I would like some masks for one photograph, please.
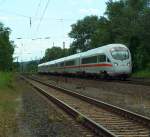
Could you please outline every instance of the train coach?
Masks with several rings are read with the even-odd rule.
[[[125,45],[121,44],[110,44],[104,46],[76,54],[62,58],[51,61],[44,63],[38,65],[38,72],[41,73],[47,73],[62,74],[87,75],[94,75],[102,77],[108,77],[108,76],[112,77],[116,77],[125,78],[129,77],[132,71],[132,68],[131,55],[129,50]]]

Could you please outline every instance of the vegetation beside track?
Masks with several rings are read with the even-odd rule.
[[[150,70],[140,70],[142,71],[138,71],[132,74],[134,75],[131,76],[135,77],[140,78],[150,78]]]
[[[133,68],[134,72],[144,70],[142,69],[149,68],[149,64],[150,60],[150,45],[149,47],[150,39],[150,10],[149,1],[147,0],[118,0],[116,1],[112,0],[108,0],[106,3],[106,8],[105,13],[104,15],[100,17],[96,16],[87,16],[77,21],[73,24],[71,26],[71,30],[68,35],[71,38],[75,40],[73,41],[68,49],[62,49],[58,47],[53,47],[46,50],[45,55],[41,61],[41,63],[44,62],[49,61],[70,55],[77,53],[77,51],[81,51],[82,52],[105,45],[113,43],[121,43],[127,45],[131,52],[132,58]]]
[[[49,103],[36,93],[36,90],[32,89],[32,87],[23,81],[16,75],[12,73],[6,72],[0,72],[0,137],[24,137],[31,136],[36,137],[44,134],[45,135],[56,136],[65,137],[63,136],[70,137],[68,136],[76,137],[81,135],[82,131],[81,132],[79,127],[75,127],[73,122],[67,118],[66,114],[63,115],[63,111],[62,113],[61,110],[57,109],[53,103]]]
[[[12,73],[8,72],[0,72],[0,137],[3,137],[12,135],[16,135],[17,133],[17,118],[16,116],[17,110],[19,106],[19,102],[20,92],[19,92],[17,83],[13,80],[15,80],[15,76]]]
[[[7,27],[0,22],[0,71],[8,71],[12,70],[13,66],[13,57],[14,49],[15,45],[13,41],[10,40],[10,37],[11,29]]]
[[[13,78],[12,73],[8,72],[0,72],[0,88],[6,88],[11,85],[12,85],[12,76]]]

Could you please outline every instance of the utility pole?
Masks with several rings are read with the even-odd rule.
[[[63,40],[63,48],[64,56],[66,56],[65,46],[65,42]]]
[[[23,62],[22,58],[23,50],[23,42],[21,45],[21,70],[23,74]]]
[[[63,42],[63,49],[65,49],[65,42]]]

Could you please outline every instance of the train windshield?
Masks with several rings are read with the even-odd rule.
[[[119,47],[121,48],[114,48],[111,50],[111,54],[114,59],[119,60],[124,60],[129,59],[129,53],[127,49],[125,48]]]

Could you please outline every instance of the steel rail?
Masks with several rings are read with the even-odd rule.
[[[102,107],[105,109],[106,109],[122,116],[126,118],[130,119],[150,128],[150,118],[145,116],[140,115],[140,114],[135,113],[128,110],[126,110],[116,106],[110,104],[99,100],[97,100],[93,98],[83,95],[80,94],[75,92],[76,91],[72,91],[68,89],[66,89],[62,87],[56,86],[52,84],[44,82],[40,80],[38,80],[34,78],[28,77],[31,79],[38,82],[50,87],[54,88],[55,89],[63,91],[63,92],[68,94],[79,98],[89,103],[91,103],[97,106]]]
[[[76,119],[80,118],[78,117],[82,118],[82,121],[79,121],[81,124],[88,128],[96,134],[100,136],[101,137],[117,137],[116,135],[108,130],[104,127],[98,124],[78,111],[68,105],[55,97],[54,96],[49,94],[43,89],[30,82],[26,77],[22,76],[21,77],[21,78],[28,82],[31,85],[37,90],[49,99],[56,104],[66,112],[70,115]],[[31,78],[30,78],[29,77],[27,78],[34,80],[35,82],[36,80],[35,79]],[[41,83],[45,85],[43,82],[40,82]],[[38,80],[37,81],[37,82],[39,82]],[[47,83],[46,85],[48,86]]]
[[[85,79],[86,80],[92,80],[106,82],[115,82],[123,84],[138,85],[146,86],[150,86],[150,80],[148,81],[147,82],[145,77],[145,79],[143,78],[144,79],[140,78],[132,78],[132,77],[125,80],[121,80],[113,78],[114,79],[108,79],[100,78],[96,78],[94,76],[92,77],[88,77],[90,78],[86,77],[85,77],[81,80]],[[62,77],[64,78],[68,78],[70,77],[64,76]],[[39,74],[42,75],[49,75],[47,74]],[[81,79],[82,78],[76,77],[77,79]]]
[[[137,85],[150,86],[150,82],[148,81],[140,81],[142,80],[139,81],[135,79],[130,79],[123,82],[121,82],[119,83],[131,84]]]

